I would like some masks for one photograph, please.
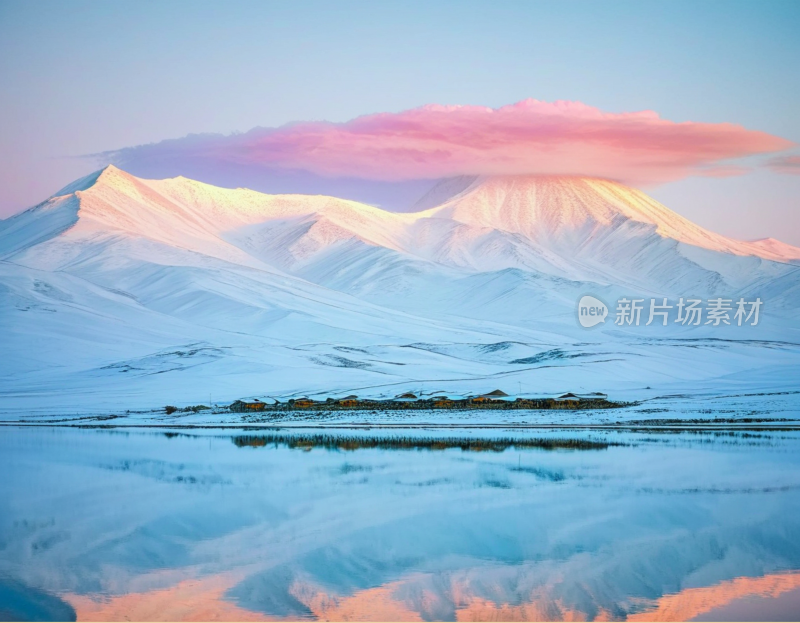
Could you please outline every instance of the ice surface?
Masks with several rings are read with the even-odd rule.
[[[65,620],[73,608],[79,620],[435,620],[690,620],[746,597],[776,598],[800,589],[800,434],[796,431],[720,433],[681,432],[465,430],[440,432],[414,431],[127,431],[14,427],[0,433],[0,592],[17,619]],[[8,601],[9,582],[17,595],[51,599],[42,614]],[[726,620],[742,620],[734,608]]]

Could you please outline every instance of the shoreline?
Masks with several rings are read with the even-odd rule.
[[[308,430],[393,429],[397,430],[410,429],[437,429],[448,430],[475,429],[479,430],[508,429],[533,430],[544,429],[654,431],[665,430],[732,431],[736,430],[745,431],[800,430],[800,421],[774,423],[747,423],[743,424],[727,423],[714,423],[710,421],[706,423],[676,424],[555,424],[463,424],[417,423],[400,424],[388,423],[351,423],[310,425],[306,424],[121,424],[78,424],[56,423],[14,422],[0,422],[0,427],[106,429],[146,429],[214,430],[273,430],[277,429]]]

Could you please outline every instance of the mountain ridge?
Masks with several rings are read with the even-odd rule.
[[[450,229],[457,230],[461,225],[519,235],[550,248],[561,237],[573,236],[576,244],[584,244],[601,228],[621,225],[627,220],[655,227],[655,233],[663,237],[710,250],[783,262],[800,261],[800,249],[771,238],[748,242],[731,239],[698,226],[638,191],[608,180],[571,176],[527,176],[476,178],[440,205],[416,212],[396,213],[353,201],[318,195],[268,195],[246,189],[223,189],[182,177],[159,180],[142,180],[110,165],[67,186],[43,203],[0,223],[0,236],[14,220],[24,220],[29,212],[68,203],[66,197],[73,195],[79,200],[77,219],[88,216],[115,228],[146,235],[153,232],[148,224],[137,223],[133,211],[160,203],[158,212],[173,210],[190,230],[198,227],[215,236],[238,227],[252,226],[264,221],[320,215],[324,221],[368,243],[426,258],[414,246],[414,239],[429,236],[438,225],[424,222],[436,219],[451,222]],[[122,197],[138,202],[126,212],[114,203]],[[105,200],[101,205],[92,200],[98,195]],[[324,235],[324,223],[314,231]]]
[[[717,250],[731,241],[691,225],[642,193],[603,180],[535,178],[461,180],[442,194],[458,190],[441,204],[416,213],[398,213],[325,195],[266,195],[245,189],[222,189],[188,179],[142,180],[110,166],[69,185],[39,205],[0,223],[0,314],[7,356],[0,365],[0,412],[22,413],[142,407],[201,400],[211,388],[217,397],[232,400],[247,394],[300,395],[330,391],[386,396],[421,387],[466,392],[499,388],[513,394],[522,382],[541,391],[683,391],[690,381],[698,387],[727,387],[730,378],[743,378],[757,388],[791,386],[800,362],[795,314],[800,302],[800,266],[754,256]],[[575,303],[588,292],[612,306],[618,298],[759,297],[766,303],[759,326],[643,326],[618,326],[611,319],[587,333],[576,321]],[[788,249],[775,241],[759,241],[761,255],[786,254]],[[514,343],[513,354],[493,345]],[[678,240],[696,240],[710,248]]]

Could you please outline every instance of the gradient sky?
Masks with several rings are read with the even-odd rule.
[[[402,111],[433,103],[501,107],[529,98],[546,101],[574,100],[610,113],[652,110],[672,122],[733,123],[800,144],[800,2],[459,2],[414,3],[248,2],[229,3],[177,2],[21,2],[0,0],[0,159],[0,216],[6,216],[36,203],[74,179],[97,168],[97,161],[80,156],[207,132],[230,133],[300,121],[344,122],[364,114]],[[740,177],[691,177],[647,190],[674,210],[721,233],[747,239],[772,236],[800,246],[800,174],[780,174],[761,166],[767,158],[753,157],[744,161],[758,169]],[[796,147],[784,155],[799,155]]]

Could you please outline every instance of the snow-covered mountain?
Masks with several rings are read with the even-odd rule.
[[[291,394],[346,390],[385,395],[407,386],[475,387],[489,384],[541,393],[582,388],[632,390],[638,387],[708,382],[735,374],[773,384],[798,368],[795,312],[800,304],[800,249],[771,239],[753,242],[735,241],[699,227],[638,191],[607,180],[564,177],[459,178],[431,191],[419,204],[442,203],[414,213],[393,213],[359,203],[325,196],[267,195],[243,189],[222,189],[183,178],[144,181],[111,166],[66,187],[38,206],[0,222],[0,309],[7,357],[0,371],[0,389],[9,410],[120,405],[153,405],[179,401],[226,400],[247,394]],[[588,333],[575,320],[575,302],[586,292],[602,297],[611,307],[618,297],[760,297],[765,303],[759,327],[615,327],[612,321]],[[723,341],[729,361],[720,356]]]

